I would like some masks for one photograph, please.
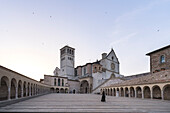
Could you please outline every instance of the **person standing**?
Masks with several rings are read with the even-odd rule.
[[[101,102],[105,102],[106,101],[105,97],[106,99],[105,92],[103,90],[102,95]]]

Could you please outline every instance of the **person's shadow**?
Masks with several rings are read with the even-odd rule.
[[[106,102],[106,100],[105,97],[106,99],[105,93],[103,90],[102,95],[101,102]]]

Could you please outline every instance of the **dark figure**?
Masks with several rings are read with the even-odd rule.
[[[105,101],[106,95],[105,97],[105,92],[103,90],[102,95],[101,102],[105,102],[106,100]]]

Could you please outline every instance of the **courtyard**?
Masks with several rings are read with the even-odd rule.
[[[101,102],[101,95],[89,94],[64,94],[52,93],[50,94],[49,94],[37,97],[23,101],[3,107],[0,108],[0,112],[136,112],[163,113],[169,113],[170,111],[170,101],[163,100],[149,99],[130,98],[124,97],[120,97],[106,96],[106,102]]]

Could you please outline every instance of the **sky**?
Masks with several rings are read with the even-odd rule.
[[[44,76],[44,74],[53,75],[53,72],[56,67],[60,67],[60,50],[63,46],[67,45],[75,48],[75,66],[81,65],[101,59],[101,54],[110,52],[112,47],[114,50],[120,63],[120,74],[127,76],[141,73],[150,72],[150,67],[149,56],[146,56],[147,53],[168,45],[170,44],[170,0],[0,0],[0,65],[25,75],[36,80],[41,80]]]

